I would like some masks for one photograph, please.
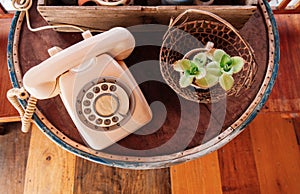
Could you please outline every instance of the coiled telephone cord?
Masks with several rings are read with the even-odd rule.
[[[26,133],[30,130],[31,126],[32,117],[36,109],[36,105],[37,101],[36,97],[30,96],[27,102],[27,106],[25,110],[25,112],[23,108],[20,104],[18,100],[18,98],[22,100],[26,100],[28,98],[28,94],[25,90],[24,88],[13,88],[7,91],[7,97],[10,102],[16,109],[20,115],[22,124],[21,131],[25,133]]]

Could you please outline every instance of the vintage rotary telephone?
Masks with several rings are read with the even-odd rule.
[[[59,94],[69,114],[87,145],[96,150],[100,150],[105,148],[132,133],[149,122],[152,118],[152,112],[145,99],[135,80],[122,60],[129,56],[135,46],[135,42],[134,38],[130,32],[124,28],[118,27],[94,36],[89,32],[83,33],[84,40],[63,50],[57,47],[54,47],[48,50],[51,57],[26,72],[23,78],[23,83],[25,90],[29,92],[32,96],[38,99],[46,99],[51,98]]]

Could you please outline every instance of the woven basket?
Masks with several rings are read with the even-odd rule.
[[[239,96],[249,88],[250,88],[254,80],[257,68],[254,58],[253,51],[249,45],[232,25],[218,16],[209,12],[200,10],[189,9],[182,13],[175,20],[171,19],[169,28],[165,34],[162,46],[160,52],[160,69],[163,77],[169,86],[177,93],[186,99],[201,103],[211,103],[219,101],[219,100],[231,95]],[[243,69],[238,73],[233,75],[235,81],[233,87],[226,92],[218,84],[208,89],[200,89],[190,86],[186,88],[181,88],[179,85],[180,74],[173,69],[174,62],[183,58],[185,54],[194,49],[203,48],[209,42],[214,43],[214,48],[222,49],[231,56],[241,56],[245,61]]]

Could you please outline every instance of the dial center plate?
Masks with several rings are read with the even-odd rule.
[[[117,98],[117,97],[112,94],[107,93],[98,97],[95,101],[94,107],[96,111],[100,116],[107,117],[112,116],[117,111],[119,106],[119,102]]]

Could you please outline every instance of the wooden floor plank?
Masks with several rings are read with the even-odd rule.
[[[299,81],[300,73],[300,60],[299,56],[300,44],[299,45],[300,39],[300,14],[282,15],[279,14],[275,16],[277,23],[280,39],[280,62],[277,80],[276,81],[272,92],[269,99],[266,104],[264,111],[270,111],[293,112],[300,112],[300,86]]]
[[[21,127],[20,123],[13,123],[4,126],[6,133],[5,135],[0,135],[0,194],[12,194],[23,193],[25,176],[27,158],[28,154],[28,150],[30,139],[30,134],[26,134],[22,133],[20,129]]]
[[[167,194],[171,193],[169,173],[169,168],[153,170],[131,170],[105,166],[91,162],[81,158],[77,158],[76,163],[76,168],[74,193],[90,193],[97,194],[99,193],[112,194],[126,193],[135,194],[145,193],[150,194]]]
[[[6,117],[0,117],[0,124],[3,124],[12,122],[16,122],[21,121],[21,117],[19,116],[8,116]]]
[[[59,147],[51,141],[34,125],[33,125],[28,158],[26,170],[25,183],[24,193],[28,194],[43,193],[65,193],[63,194],[73,193],[74,176],[76,156],[66,151]]]
[[[291,119],[285,119],[281,118],[280,114],[259,114],[253,123],[251,124],[250,129],[252,143],[260,185],[261,194],[280,194],[284,193],[295,194],[299,193],[300,189],[300,154],[292,121]]]
[[[300,117],[294,117],[296,118],[292,118],[293,122],[293,126],[294,126],[295,133],[297,140],[297,142],[300,150]]]
[[[205,193],[214,194],[218,194],[222,193],[222,190],[219,166],[218,156],[217,152],[214,152],[201,158],[178,165],[170,167],[171,175],[172,194],[207,194]]]
[[[4,118],[0,121],[1,122],[7,122],[5,121],[11,122],[15,120],[10,120],[10,117],[18,116],[18,113],[14,108],[9,102],[6,97],[6,92],[12,87],[8,72],[7,63],[7,54],[6,56],[7,50],[7,45],[8,37],[10,26],[12,19],[10,18],[6,18],[8,19],[0,19],[0,89],[1,87],[0,93],[0,97],[1,101],[0,106],[0,117]]]
[[[251,143],[251,139],[249,130],[247,127],[241,134],[226,145],[220,149],[218,151],[220,166],[220,172],[221,176],[223,193],[228,194],[256,194],[260,193],[260,190],[258,176],[256,169],[256,164],[254,159],[254,155]]]
[[[165,169],[147,170],[131,170],[119,169],[115,169],[117,174],[119,175],[121,180],[122,180],[121,189],[121,193],[134,193],[138,194],[142,193],[157,194],[170,194],[171,192],[170,176],[169,172],[169,168],[163,168]]]

